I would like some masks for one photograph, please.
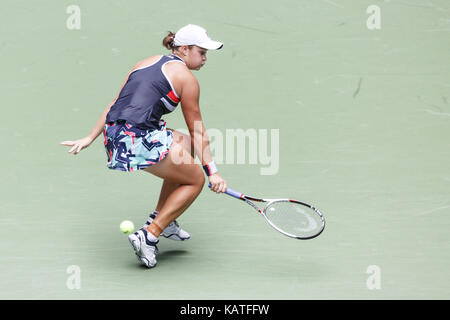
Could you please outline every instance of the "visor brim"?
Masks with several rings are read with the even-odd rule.
[[[199,47],[210,50],[218,50],[222,48],[223,47],[223,43],[211,40],[211,41],[206,42],[198,45]]]

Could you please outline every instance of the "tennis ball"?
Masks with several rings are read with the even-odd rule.
[[[126,221],[122,221],[120,225],[120,231],[125,234],[131,234],[134,230],[134,226],[133,222],[132,222],[128,220],[124,220]]]

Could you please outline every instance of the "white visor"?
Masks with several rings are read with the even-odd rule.
[[[195,45],[202,48],[210,50],[217,50],[223,48],[223,43],[216,41],[212,40],[208,35],[205,29],[199,26],[190,24],[183,27],[175,33],[174,44],[175,46],[190,45]]]

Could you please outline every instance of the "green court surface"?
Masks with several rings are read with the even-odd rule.
[[[450,3],[446,0],[386,0],[174,1],[42,1],[4,0],[1,11],[0,46],[2,78],[1,174],[0,299],[450,299],[450,63]],[[125,235],[118,232],[121,220],[131,220],[139,227],[155,207],[162,180],[143,172],[124,173],[107,169],[102,135],[87,149],[74,156],[58,143],[86,136],[119,89],[133,64],[147,56],[170,53],[160,44],[167,31],[174,31],[190,22],[205,27],[212,38],[224,42],[223,50],[208,53],[208,64],[196,74],[201,86],[201,107],[205,126],[225,133],[227,129],[279,130],[279,168],[274,174],[262,175],[263,163],[224,163],[217,166],[230,187],[258,197],[290,197],[314,204],[322,210],[328,222],[324,232],[316,239],[305,241],[292,240],[276,232],[247,204],[209,191],[207,186],[190,208],[178,220],[192,237],[187,243],[161,239],[157,268],[147,270],[139,265]],[[71,4],[81,9],[80,30],[66,27]],[[373,4],[380,9],[380,29],[369,30],[366,23],[372,14],[365,11]],[[180,108],[164,118],[170,128],[186,128]],[[73,287],[71,265],[80,270],[80,288]]]

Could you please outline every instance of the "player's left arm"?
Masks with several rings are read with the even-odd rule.
[[[203,166],[210,164],[213,160],[210,149],[210,141],[203,123],[199,105],[199,98],[200,88],[197,79],[189,72],[183,82],[183,85],[181,97],[181,107],[191,138],[191,143],[193,143],[193,147]],[[227,187],[226,182],[218,173],[208,176],[209,181],[211,184],[211,190],[218,192],[225,192]]]
[[[199,105],[199,94],[200,90],[198,80],[192,75],[187,75],[183,85],[181,100],[181,106],[184,118],[190,134],[194,150],[203,165],[207,164],[213,160],[211,154],[209,146],[209,138],[206,132],[205,126],[204,126]]]

